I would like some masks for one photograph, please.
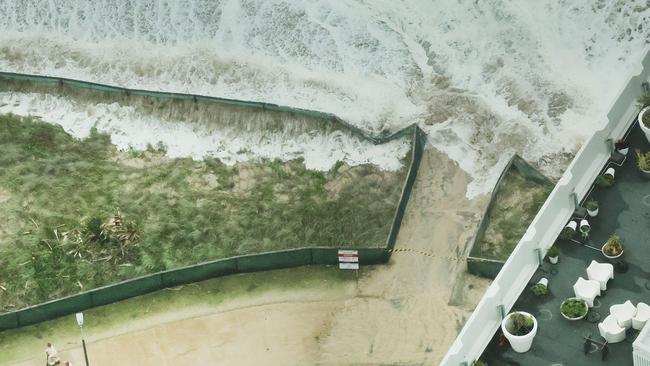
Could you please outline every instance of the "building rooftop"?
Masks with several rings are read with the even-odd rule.
[[[583,243],[579,240],[558,240],[557,245],[561,251],[559,264],[553,265],[546,259],[531,280],[531,285],[543,277],[549,278],[549,294],[544,297],[537,297],[528,290],[523,291],[512,309],[532,313],[538,321],[538,330],[531,349],[525,353],[516,353],[505,343],[501,342],[501,330],[497,331],[482,357],[490,366],[505,365],[567,365],[576,366],[591,365],[602,360],[604,339],[599,334],[598,325],[609,313],[610,306],[630,300],[635,305],[639,302],[650,303],[650,181],[644,179],[639,173],[636,163],[635,148],[646,152],[650,147],[638,125],[634,123],[627,137],[630,149],[626,159],[619,165],[611,160],[603,170],[613,166],[616,170],[615,184],[609,188],[595,187],[585,200],[596,199],[600,205],[598,217],[588,218],[591,225],[590,237]],[[604,263],[611,262],[615,267],[614,279],[608,282],[607,289],[595,301],[585,320],[569,321],[562,317],[559,310],[560,304],[565,298],[574,296],[573,285],[579,277],[587,278],[586,268],[592,260]],[[629,329],[623,342],[607,345],[605,363],[620,366],[633,365],[632,344],[638,334],[637,330]],[[624,242],[624,254],[619,260],[608,261],[599,249],[613,233],[620,235]],[[599,343],[585,347],[585,336]],[[577,215],[574,219],[583,218]]]

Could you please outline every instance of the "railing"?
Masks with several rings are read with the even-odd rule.
[[[587,194],[592,183],[611,156],[612,141],[622,136],[634,120],[637,113],[636,100],[643,90],[641,85],[650,77],[650,52],[646,51],[639,74],[630,78],[607,114],[608,121],[603,128],[595,132],[582,147],[536,216],[524,235],[483,297],[441,362],[441,366],[470,366],[482,353],[500,325],[502,318],[512,307],[541,263],[542,255],[551,246],[565,224],[573,214],[576,201],[580,201]]]

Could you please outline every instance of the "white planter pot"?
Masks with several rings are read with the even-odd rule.
[[[583,232],[589,232],[590,230],[590,225],[588,221],[589,220],[583,219],[580,222],[580,231]]]
[[[645,113],[650,113],[650,107],[644,107],[639,114],[638,119],[638,123],[646,138],[649,143],[650,141],[650,129],[645,126],[642,121],[643,117]]]
[[[601,247],[601,251],[604,256],[609,259],[616,259],[622,256],[624,252],[624,248],[618,255],[614,256],[610,256],[606,254],[605,253],[604,248],[606,244],[606,243]]]
[[[587,209],[587,212],[590,217],[596,217],[598,215],[599,209],[600,208],[596,208],[596,209],[592,211],[592,210]]]
[[[579,317],[573,318],[571,318],[567,316],[560,310],[560,312],[562,316],[566,319],[571,321],[575,321],[580,320],[586,317],[588,310],[588,304],[587,306],[586,302],[582,301],[584,305],[585,310],[585,314]],[[564,300],[560,307],[561,310],[561,308],[565,301],[572,300],[581,300],[578,298],[568,298]]]
[[[556,257],[549,257],[549,260],[551,264],[557,264],[558,262],[559,256],[554,256]]]
[[[629,151],[629,148],[626,148],[622,149],[618,149],[617,151],[621,154],[625,156],[626,156]]]
[[[612,175],[610,176],[615,177],[615,169],[612,167],[608,168],[605,172],[604,175]]]
[[[567,224],[565,227],[568,227],[574,230],[574,232],[577,228],[577,222],[573,220],[568,223]]]
[[[527,351],[531,348],[533,340],[537,332],[537,321],[534,316],[526,312],[520,311],[508,314],[503,320],[501,324],[501,328],[506,338],[509,342],[515,352],[523,353]],[[512,334],[508,332],[506,325],[509,325],[510,319],[512,315],[518,313],[531,317],[533,321],[533,328],[528,334],[521,336],[517,336]]]
[[[541,278],[538,282],[538,284],[541,284],[548,288],[548,279],[546,278]]]

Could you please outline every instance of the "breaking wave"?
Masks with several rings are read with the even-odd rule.
[[[496,176],[514,151],[519,153],[551,176],[557,176],[586,137],[605,120],[604,113],[623,82],[636,67],[647,43],[650,10],[646,1],[605,0],[519,1],[461,1],[453,0],[367,1],[190,0],[168,1],[123,0],[84,1],[78,0],[0,0],[0,70],[68,77],[130,87],[201,94],[274,103],[331,112],[370,132],[391,131],[415,122],[423,126],[432,144],[458,162],[474,179],[468,188],[469,197],[489,191]]]

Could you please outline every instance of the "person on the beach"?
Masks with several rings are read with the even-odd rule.
[[[47,345],[46,352],[47,358],[47,362],[48,366],[51,366],[56,365],[60,363],[60,359],[59,359],[57,350],[55,348],[52,344],[48,342]]]

